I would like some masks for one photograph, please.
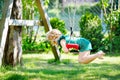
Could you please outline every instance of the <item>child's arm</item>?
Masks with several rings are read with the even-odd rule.
[[[68,48],[66,46],[66,42],[63,38],[60,42],[61,45],[64,52],[67,53],[69,52]]]

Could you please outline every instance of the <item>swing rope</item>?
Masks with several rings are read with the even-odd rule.
[[[69,14],[69,24],[70,24],[70,37],[72,37],[74,33],[73,28],[75,27],[75,14],[76,14],[76,11],[77,9],[75,8],[75,5],[77,5],[77,1],[76,0],[73,0],[73,3],[74,3],[74,7],[72,8],[71,7],[68,7],[68,14]],[[72,11],[73,11],[73,14],[72,14]],[[71,12],[71,14],[70,13]],[[71,16],[70,15],[71,15]],[[72,16],[73,15],[73,16]]]
[[[73,36],[73,31],[74,33],[73,28],[74,27],[76,26],[74,26],[75,22],[75,18],[76,8],[74,7],[72,8],[68,7],[69,20],[70,28],[70,41]],[[75,41],[74,45],[72,42],[71,44],[69,40],[69,43],[66,45],[68,49],[72,48],[78,50],[79,50],[79,46],[78,43],[77,45]],[[76,4],[76,0],[74,0],[75,6]],[[73,16],[72,18],[70,15],[73,15]],[[72,51],[73,53],[74,51],[75,50]],[[73,10],[73,14],[72,13]],[[71,14],[70,13],[71,11]],[[77,51],[75,51],[75,52],[76,52]]]

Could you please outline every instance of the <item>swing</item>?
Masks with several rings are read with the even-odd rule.
[[[69,49],[74,48],[72,49],[79,50],[79,45],[77,44],[73,44],[69,43],[65,45],[67,46],[66,47]]]
[[[69,50],[70,48],[70,52],[78,52],[80,48],[78,44],[74,43],[75,44],[68,42],[70,43],[66,44],[66,46]],[[74,26],[74,21],[70,21],[75,19],[74,18],[76,12],[76,8],[72,10],[74,10],[73,17],[73,19],[71,19],[70,14],[70,9],[68,8],[69,18],[70,22],[70,26],[71,25]],[[72,36],[73,35],[73,31],[71,26],[70,27],[70,40]],[[76,2],[75,3],[76,5]]]
[[[69,43],[66,44],[66,47],[69,49],[73,49],[69,52],[78,52],[79,48],[80,48],[78,44],[75,43],[75,44],[69,42]],[[70,27],[70,33],[71,31],[70,36],[70,40],[73,33],[72,27]]]

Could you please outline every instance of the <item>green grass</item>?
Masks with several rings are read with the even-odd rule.
[[[77,56],[79,55],[67,54],[63,54],[61,55],[62,59],[60,63],[59,62],[57,63],[52,62],[54,57],[52,53],[47,54],[43,53],[45,54],[24,54],[23,56],[24,66],[20,67],[20,66],[13,67],[15,68],[8,67],[4,68],[3,66],[0,70],[0,80],[119,80],[120,78],[120,56],[117,57],[113,56],[106,56],[104,60],[101,60],[97,59],[91,63],[89,64],[79,64],[77,61]]]

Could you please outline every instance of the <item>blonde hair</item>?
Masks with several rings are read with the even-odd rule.
[[[62,34],[59,30],[55,29],[50,30],[52,31],[47,32],[47,37],[46,35],[47,40],[49,40],[53,46],[59,45],[57,43],[57,41]]]

